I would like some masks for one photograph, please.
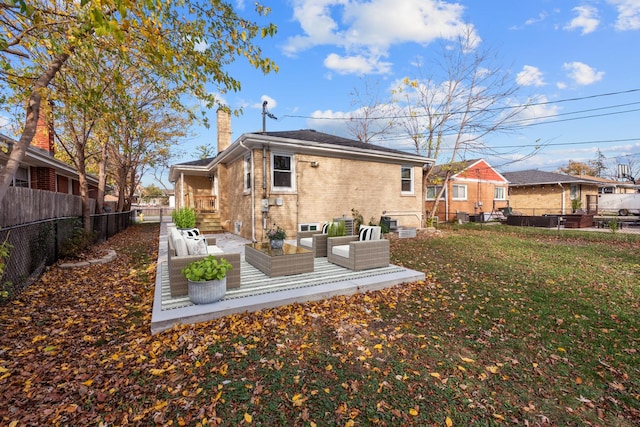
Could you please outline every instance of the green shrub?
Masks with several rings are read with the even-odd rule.
[[[196,225],[197,213],[194,208],[188,207],[182,207],[177,209],[172,212],[172,219],[177,228],[194,228]]]
[[[329,226],[327,232],[327,236],[330,237],[334,237],[345,236],[346,234],[346,228],[345,221],[341,220],[337,222],[332,222]]]

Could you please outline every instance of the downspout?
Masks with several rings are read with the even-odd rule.
[[[251,226],[252,224],[251,230],[252,242],[256,242],[255,233],[255,199],[254,182],[251,182],[251,189],[250,187],[251,195]],[[243,141],[239,141],[239,145],[249,152],[251,161],[251,174],[253,181],[255,178],[255,174],[253,173],[254,169],[254,159],[252,154],[249,148],[244,145]]]
[[[564,215],[565,215],[565,211],[566,207],[565,202],[565,190],[561,183],[559,181],[557,184],[561,189],[562,190],[561,195],[561,214]]]
[[[266,145],[263,144],[262,148],[263,172],[263,180],[262,184],[263,190],[263,199],[267,199],[267,186],[266,182],[267,178],[267,173],[266,166],[267,168],[266,155]],[[263,230],[266,230],[267,226],[267,218],[268,212],[263,211],[262,214]]]

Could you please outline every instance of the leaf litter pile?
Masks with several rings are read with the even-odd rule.
[[[67,271],[53,267],[16,299],[0,306],[0,395],[0,425],[216,425],[385,426],[552,425],[635,426],[640,424],[640,256],[638,239],[602,240],[546,234],[521,236],[504,230],[451,230],[435,236],[392,240],[392,262],[425,272],[427,280],[379,291],[233,316],[195,325],[180,326],[153,336],[149,333],[159,230],[158,224],[135,225],[102,245],[118,252],[115,262]]]

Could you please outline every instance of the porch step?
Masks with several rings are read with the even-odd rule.
[[[222,233],[224,231],[222,226],[220,217],[218,213],[213,213],[199,212],[197,217],[196,226],[200,231],[201,233],[206,234]]]

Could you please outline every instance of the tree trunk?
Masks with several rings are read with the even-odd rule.
[[[65,53],[55,57],[43,74],[39,77],[34,86],[28,101],[24,129],[18,143],[13,146],[8,160],[6,165],[0,173],[0,203],[3,201],[9,187],[15,175],[36,132],[37,122],[39,117],[40,107],[42,99],[41,94],[41,90],[48,86],[70,55]]]
[[[103,141],[103,144],[101,152],[101,158],[99,159],[98,166],[99,170],[98,177],[98,189],[96,207],[96,213],[99,214],[103,213],[104,207],[104,200],[106,184],[106,169],[107,157],[108,145],[106,141]]]

